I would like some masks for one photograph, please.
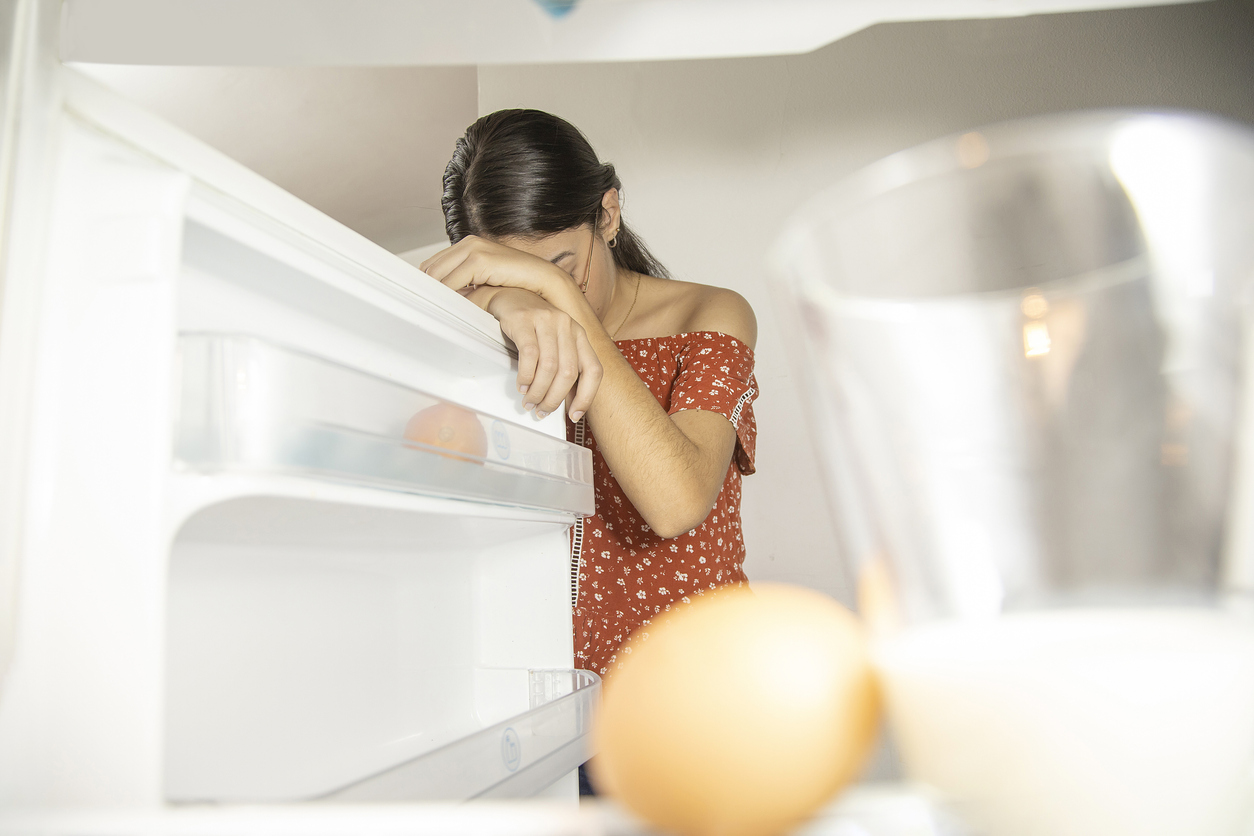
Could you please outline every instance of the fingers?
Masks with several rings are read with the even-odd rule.
[[[445,255],[450,250],[447,248],[440,251],[436,254],[426,259],[418,265],[420,270],[429,275],[433,275],[438,265]]]
[[[549,312],[542,312],[535,319],[538,354],[533,378],[523,399],[525,409],[535,409],[537,418],[544,418],[553,408],[545,408],[552,400],[550,391],[556,378],[561,364],[561,342],[558,329],[553,321],[555,317]]]
[[[591,405],[601,381],[603,370],[601,364],[582,327],[577,326],[576,343],[579,366],[579,373],[577,387],[568,403],[568,415],[571,421],[576,422],[585,414]]]
[[[530,393],[534,381],[540,355],[540,348],[538,339],[534,329],[523,328],[516,334],[505,332],[507,336],[514,342],[518,352],[518,366],[517,381],[519,393],[523,396],[524,404],[534,404],[534,401],[529,401],[527,397]]]
[[[568,403],[572,419],[577,421],[590,406],[602,379],[602,366],[582,326],[567,314],[527,291],[505,289],[493,291],[486,309],[501,322],[502,333],[515,344],[518,354],[518,388],[523,397],[524,407],[541,419],[555,411],[565,399]]]
[[[457,290],[485,283],[481,281],[475,281],[476,275],[475,265],[482,263],[481,253],[483,240],[475,236],[467,236],[457,243],[435,254],[422,262],[419,267],[423,272],[453,289]]]
[[[514,343],[518,353],[518,366],[517,379],[518,389],[523,398],[524,408],[528,410],[537,409],[537,417],[544,418],[553,408],[544,408],[551,403],[550,392],[560,366],[561,347],[555,320],[562,315],[556,311],[530,309],[519,315],[509,316],[501,320],[503,333]]]
[[[530,291],[542,297],[558,290],[570,281],[568,274],[544,259],[530,253],[474,236],[467,236],[456,244],[422,262],[419,268],[454,291],[486,285],[514,287]]]
[[[456,244],[439,251],[425,260],[419,265],[419,269],[436,279],[448,271],[449,267],[441,269],[441,265],[451,258],[456,261],[460,260],[458,254],[466,249],[465,242],[473,236],[469,236]]]
[[[469,248],[457,253],[451,253],[439,263],[432,266],[431,276],[455,291],[483,286],[515,286],[525,289],[532,289],[514,255],[486,251],[480,248]]]
[[[599,361],[581,326],[564,313],[546,306],[542,309],[529,308],[520,314],[501,318],[503,331],[513,341],[518,352],[518,388],[523,397],[523,408],[534,411],[539,420],[556,411],[567,398],[575,411],[586,412],[599,385],[602,371]]]
[[[563,316],[555,325],[557,350],[553,363],[553,375],[544,395],[538,402],[536,408],[536,418],[542,418],[556,411],[574,388],[580,372],[580,359],[577,347],[576,329],[583,330],[576,324]]]
[[[443,259],[431,267],[430,275],[451,289],[459,291],[465,288],[471,288],[489,283],[484,273],[484,260],[479,253],[469,250],[463,250],[459,252],[451,252]]]

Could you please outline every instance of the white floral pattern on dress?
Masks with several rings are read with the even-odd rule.
[[[688,595],[727,584],[745,584],[742,566],[745,554],[740,517],[741,477],[753,473],[757,430],[751,404],[758,394],[752,349],[732,336],[703,330],[666,337],[616,341],[618,348],[669,415],[692,408],[717,412],[732,422],[737,434],[737,445],[721,490],[709,516],[701,525],[668,541],[655,536],[623,493],[588,430],[583,441],[593,452],[596,513],[584,520],[579,589],[574,615],[576,666],[606,675],[615,664],[619,647],[631,634],[674,603],[689,601]],[[573,425],[568,424],[568,437],[574,442]]]

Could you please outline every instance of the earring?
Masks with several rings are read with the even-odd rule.
[[[608,243],[608,247],[612,249],[616,246],[618,230],[616,228],[614,235]]]

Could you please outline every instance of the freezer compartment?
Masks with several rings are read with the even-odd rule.
[[[175,536],[170,555],[166,620],[164,796],[172,801],[287,802],[327,797],[351,788],[355,798],[463,799],[487,793],[526,794],[575,767],[586,754],[586,731],[598,684],[586,674],[574,673],[569,599],[568,524],[548,518],[508,519],[456,514],[481,507],[451,502],[424,512],[286,497],[239,497],[202,509],[183,524]],[[500,747],[511,743],[518,748],[511,771]]]
[[[533,708],[326,797],[333,801],[435,800],[453,798],[523,797],[535,794],[583,763],[593,754],[590,738],[593,718],[600,696],[600,679],[595,673],[583,670],[535,670],[527,672]]]
[[[589,450],[374,375],[254,337],[228,334],[186,334],[179,339],[180,396],[175,441],[176,467],[201,472],[240,470],[314,477],[407,492],[496,504],[590,514],[594,507]]]

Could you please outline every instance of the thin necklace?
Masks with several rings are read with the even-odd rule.
[[[639,277],[637,277],[635,288],[632,301],[627,313],[623,320],[615,330],[615,331],[610,334],[612,340],[613,340],[629,318],[638,298],[641,282]]]

